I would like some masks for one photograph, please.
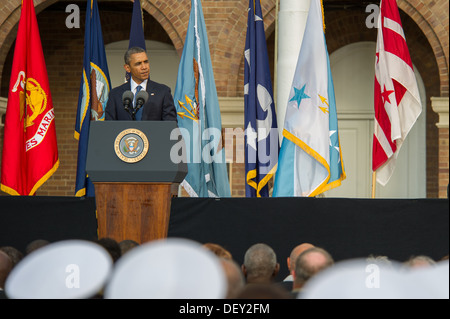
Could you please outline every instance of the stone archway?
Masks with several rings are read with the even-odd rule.
[[[438,65],[441,85],[440,88],[440,95],[448,97],[449,91],[448,60],[449,41],[448,26],[448,3],[442,2],[438,5],[436,3],[433,9],[426,5],[424,1],[418,0],[399,0],[398,3],[399,9],[403,10],[419,27],[427,38],[434,53]],[[447,27],[445,27],[445,20],[446,18]],[[440,4],[442,7],[438,8]],[[441,14],[439,17],[437,13]]]
[[[20,19],[21,7],[21,0],[6,0],[7,3],[5,4],[0,15],[0,22],[1,20],[0,29],[0,82],[1,84],[4,63],[14,41],[16,37],[18,23]],[[49,6],[57,2],[59,0],[35,0],[34,2],[36,15],[37,14]]]

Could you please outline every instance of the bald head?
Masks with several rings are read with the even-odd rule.
[[[302,243],[294,248],[291,252],[290,256],[287,259],[287,266],[292,276],[295,270],[295,262],[299,255],[306,250],[314,247],[315,246],[309,243]]]
[[[334,264],[334,260],[326,250],[316,247],[307,250],[300,254],[297,259],[295,268],[294,277],[294,288],[300,288],[313,276]]]
[[[404,264],[412,268],[416,268],[434,266],[436,263],[433,259],[427,256],[421,255],[417,256],[415,256],[410,258],[410,259]]]

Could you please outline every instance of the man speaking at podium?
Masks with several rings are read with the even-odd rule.
[[[123,84],[111,90],[109,96],[106,108],[105,120],[124,120],[128,121],[135,120],[160,121],[177,121],[177,115],[173,99],[170,88],[166,85],[155,82],[149,79],[150,71],[149,61],[145,50],[138,47],[132,47],[126,51],[124,58],[125,62],[124,68],[131,76],[130,80]]]

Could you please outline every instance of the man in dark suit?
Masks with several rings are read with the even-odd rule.
[[[105,120],[133,120],[131,113],[126,110],[123,105],[122,96],[125,91],[130,90],[136,96],[137,92],[141,90],[146,90],[149,96],[147,101],[139,110],[136,114],[136,120],[165,121],[177,121],[177,115],[173,99],[170,88],[166,85],[155,82],[149,79],[150,69],[148,57],[144,49],[138,47],[134,47],[127,50],[124,57],[125,61],[124,69],[131,74],[131,79],[127,82],[111,90],[109,96],[106,108]],[[133,107],[135,107],[135,101],[133,101]]]

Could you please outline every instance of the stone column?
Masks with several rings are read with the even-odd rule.
[[[310,0],[280,0],[280,9],[278,17],[277,70],[276,96],[277,118],[278,126],[280,134],[280,142],[282,139],[282,133],[284,125],[286,108],[297,62],[303,37],[305,27],[310,5]]]
[[[436,125],[439,130],[439,170],[438,174],[439,184],[439,198],[448,198],[449,170],[449,97],[431,97],[431,104],[433,111],[439,115],[439,121]]]

